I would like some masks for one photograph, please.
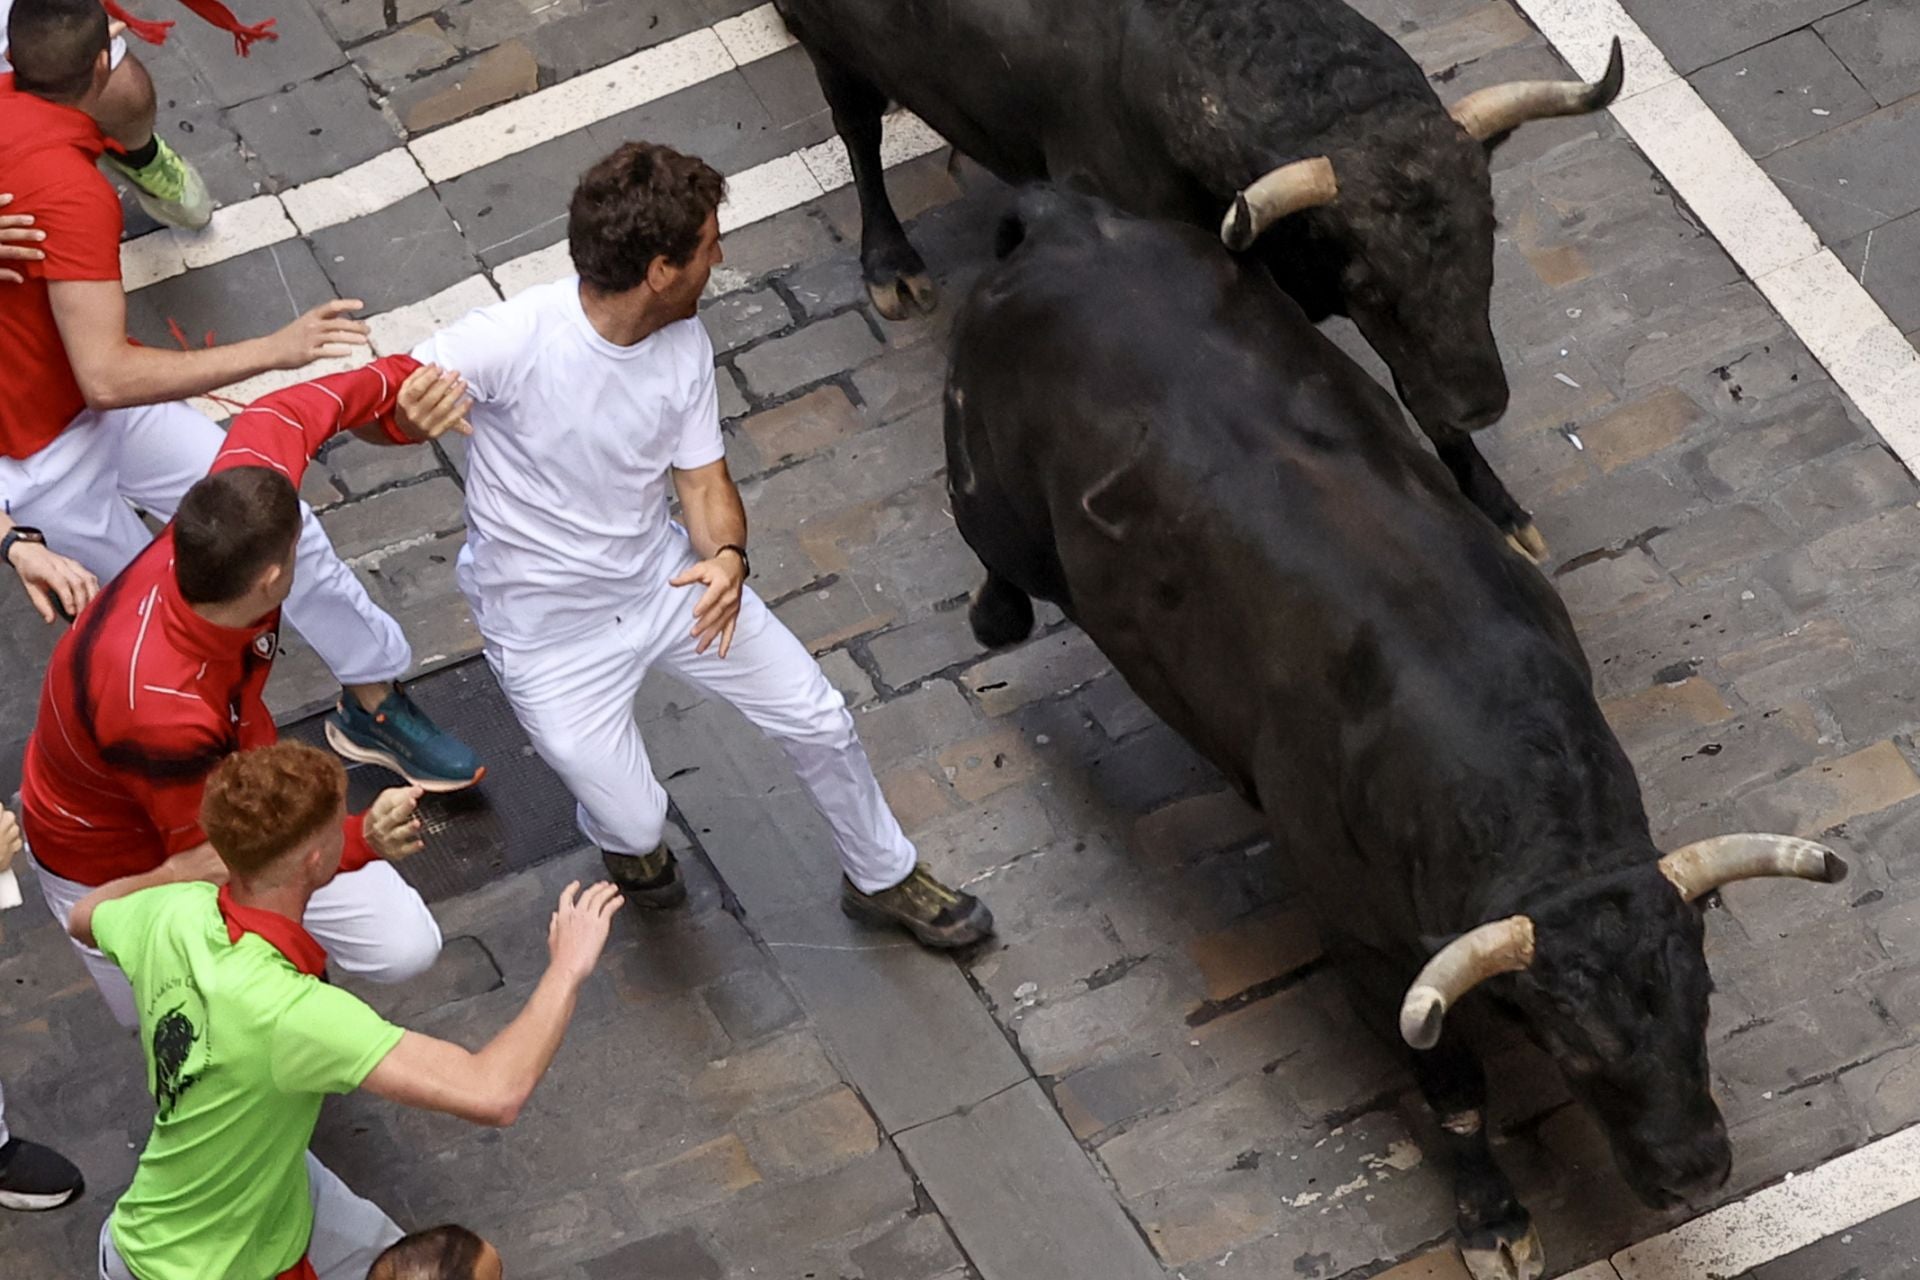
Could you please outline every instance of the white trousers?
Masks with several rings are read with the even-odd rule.
[[[5,1121],[5,1104],[3,1083],[0,1083],[0,1147],[4,1147],[10,1139],[10,1132]]]
[[[507,649],[490,643],[485,651],[493,672],[535,748],[566,784],[577,801],[577,823],[585,837],[604,850],[632,854],[652,851],[662,840],[669,798],[652,771],[633,709],[641,681],[655,664],[729,702],[781,747],[831,829],[845,874],[865,893],[896,886],[910,874],[918,857],[887,804],[844,702],[808,651],[750,589],[745,591],[734,641],[726,659],[718,657],[718,642],[699,655],[691,638],[693,605],[704,587],[663,588],[622,611],[605,631],[540,647]]]
[[[311,898],[302,924],[329,953],[330,962],[341,971],[384,984],[402,983],[426,971],[438,956],[443,941],[438,925],[420,895],[385,861],[377,861],[360,870],[337,876]],[[118,1021],[130,1029],[140,1024],[130,981],[117,965],[101,952],[73,940],[73,945]],[[93,889],[37,868],[42,896],[57,922],[65,930],[71,910]]]
[[[42,529],[52,549],[74,558],[105,583],[115,576],[152,540],[152,533],[127,504],[132,502],[163,520],[170,519],[188,488],[205,476],[223,439],[221,428],[184,402],[108,411],[84,410],[55,441],[25,460],[0,458],[0,502],[14,522]],[[311,510],[304,503],[293,591],[284,608],[285,616],[343,684],[372,684],[397,678],[411,666],[412,652],[398,624],[372,602],[360,581],[338,556]]]
[[[321,1280],[363,1280],[381,1253],[404,1236],[402,1231],[378,1206],[356,1194],[309,1152],[306,1157],[314,1222],[306,1257]],[[101,1227],[99,1239],[99,1280],[138,1280],[122,1258],[112,1240],[109,1221]]]

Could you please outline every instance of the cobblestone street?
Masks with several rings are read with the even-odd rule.
[[[203,238],[154,229],[128,200],[130,323],[142,343],[257,336],[329,296],[363,298],[383,353],[480,304],[564,272],[565,199],[578,170],[629,136],[698,151],[733,179],[721,267],[702,312],[718,353],[730,462],[751,516],[754,584],[845,692],[892,804],[934,870],[992,905],[999,938],[956,962],[841,918],[831,842],[780,753],[729,709],[656,677],[640,696],[650,753],[674,799],[693,902],[670,916],[624,915],[554,1069],[515,1128],[494,1133],[355,1096],[323,1112],[315,1152],[408,1228],[458,1219],[496,1241],[515,1280],[1132,1280],[1153,1277],[1457,1280],[1450,1189],[1402,1057],[1361,1029],[1254,812],[1136,699],[1084,635],[1050,611],[1031,642],[989,656],[972,639],[963,607],[980,569],[948,516],[939,399],[946,327],[984,261],[1005,187],[903,121],[889,136],[890,190],[944,292],[932,318],[893,324],[875,314],[858,274],[858,211],[810,66],[767,9],[731,0],[254,0],[281,35],[238,61],[227,36],[183,14],[165,47],[137,46],[161,90],[160,129],[198,163],[225,208]],[[1920,486],[1829,372],[1610,113],[1526,125],[1496,152],[1496,328],[1514,392],[1510,411],[1477,439],[1553,548],[1545,571],[1575,616],[1608,715],[1638,768],[1661,844],[1750,829],[1819,836],[1852,863],[1845,885],[1739,884],[1708,912],[1713,1070],[1735,1153],[1725,1204],[1920,1122],[1920,683]],[[1720,6],[1629,0],[1625,8],[1903,332],[1920,331],[1920,5],[1803,0]],[[139,1062],[30,886],[26,908],[0,915],[0,1069],[15,1130],[73,1156],[90,1186],[72,1210],[0,1220],[0,1276],[89,1276],[98,1224],[130,1175],[152,1116]],[[303,489],[341,551],[406,627],[426,676],[475,657],[480,641],[454,583],[465,460],[460,442],[411,451],[336,444]],[[1497,1151],[1537,1219],[1554,1275],[1639,1280],[1706,1274],[1631,1263],[1632,1249],[1714,1205],[1656,1215],[1635,1200],[1544,1054],[1492,1027]],[[544,965],[544,925],[558,887],[599,867],[592,851],[561,843],[539,865],[435,902],[448,946],[426,979],[361,994],[404,1024],[476,1045],[517,1010]],[[1509,0],[1361,0],[1355,5],[1406,45],[1447,101],[1498,81],[1570,75],[1554,48]],[[1879,1280],[1920,1269],[1920,1210],[1910,1204],[1740,1273],[1752,1280]],[[52,636],[9,585],[0,596],[0,796],[11,794]],[[312,652],[289,636],[269,690],[277,713],[298,720],[338,694]],[[1343,322],[1331,331],[1370,370],[1381,365]]]

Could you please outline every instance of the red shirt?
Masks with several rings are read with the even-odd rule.
[[[218,762],[235,751],[276,742],[277,729],[261,696],[277,649],[279,610],[243,630],[218,626],[197,615],[180,595],[173,570],[173,540],[170,526],[90,603],[54,650],[24,762],[21,822],[35,859],[55,875],[90,886],[155,869],[168,857],[204,842],[198,814],[205,779]],[[235,417],[211,471],[243,466],[271,466],[297,486],[313,454],[336,432],[378,419],[395,440],[402,440],[391,418],[399,385],[419,364],[409,356],[398,355],[264,396]],[[345,870],[369,860],[357,819],[349,819]]]
[[[86,113],[14,90],[11,74],[0,77],[0,176],[15,199],[5,212],[32,214],[47,237],[40,245],[46,259],[8,263],[26,278],[23,285],[0,285],[0,436],[0,457],[24,459],[39,451],[60,434],[86,406],[53,316],[48,281],[119,281],[122,213],[111,185],[94,166],[106,143],[97,125]]]

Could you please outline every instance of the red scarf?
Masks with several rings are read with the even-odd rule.
[[[249,54],[251,43],[260,40],[277,40],[278,33],[272,29],[276,21],[271,18],[253,25],[243,25],[234,13],[218,0],[181,0],[187,7],[207,22],[233,35],[236,53],[243,58]],[[128,12],[114,0],[101,0],[111,19],[126,24],[128,31],[147,43],[158,45],[163,43],[175,22],[140,19]]]

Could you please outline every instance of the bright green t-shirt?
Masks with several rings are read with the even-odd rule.
[[[305,1156],[324,1095],[354,1091],[404,1034],[355,997],[299,972],[272,944],[252,933],[230,942],[214,885],[197,883],[154,888],[99,905],[92,918],[97,945],[131,978],[157,1118],[131,1185],[111,1214],[111,1238],[139,1280],[266,1280],[297,1264],[308,1246],[313,1224]]]

